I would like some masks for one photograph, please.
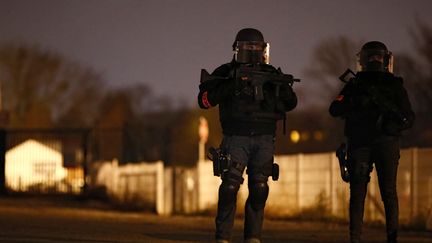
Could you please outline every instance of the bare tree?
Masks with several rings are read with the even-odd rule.
[[[415,52],[401,55],[396,59],[395,66],[395,72],[402,75],[405,81],[404,84],[407,88],[413,108],[416,114],[416,119],[414,128],[408,131],[408,134],[411,139],[416,141],[409,142],[409,145],[424,146],[432,146],[432,129],[429,127],[432,122],[432,45],[432,26],[427,24],[421,20],[417,20],[417,24],[415,28],[410,31],[413,41],[413,45]]]
[[[192,118],[192,111],[185,109],[179,109],[171,105],[175,103],[167,97],[154,95],[150,87],[143,83],[126,86],[109,91],[102,102],[101,111],[94,130],[95,140],[95,157],[99,159],[107,159],[118,158],[122,163],[146,161],[158,160],[162,160],[167,163],[186,163],[191,161],[195,162],[196,159],[191,160],[189,159],[197,153],[190,152],[197,148],[195,143],[191,146],[193,142],[193,134],[189,133],[189,122]]]
[[[402,74],[408,82],[406,84],[412,94],[412,101],[416,111],[423,115],[432,115],[431,112],[430,104],[432,104],[432,27],[421,21],[417,21],[417,28],[411,31],[412,37],[414,41],[414,46],[416,53],[412,54],[406,54],[400,57],[399,63],[396,61],[396,71]]]
[[[346,37],[341,36],[336,38],[328,39],[323,41],[313,50],[312,59],[309,66],[305,70],[305,78],[304,82],[308,84],[304,86],[308,90],[299,90],[299,95],[300,99],[308,102],[312,105],[321,106],[328,106],[329,102],[341,86],[338,78],[348,67],[354,70],[356,61],[355,53],[358,51],[361,43],[358,41],[354,41]]]
[[[100,75],[88,68],[84,68],[77,64],[69,61],[55,53],[44,50],[36,46],[30,46],[15,44],[5,44],[0,46],[0,78],[3,87],[2,91],[4,106],[10,113],[10,125],[13,126],[35,127],[56,125],[58,122],[77,125],[89,125],[91,120],[93,120],[97,112],[97,107],[103,92],[102,79]]]

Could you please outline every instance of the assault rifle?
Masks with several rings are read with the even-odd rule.
[[[254,98],[256,101],[260,101],[264,100],[263,89],[263,85],[267,83],[272,83],[275,87],[275,96],[279,98],[280,87],[286,85],[293,86],[293,82],[300,82],[300,79],[293,78],[293,75],[283,73],[279,67],[276,72],[263,71],[259,65],[241,65],[235,69],[235,71],[230,78],[234,78],[236,82],[241,82],[247,85],[252,87],[253,91]],[[211,75],[204,69],[201,69],[201,83],[209,81],[224,79],[228,79],[228,77],[219,77]]]
[[[279,67],[276,72],[272,72],[264,71],[258,66],[254,65],[251,66],[247,65],[243,65],[238,67],[236,71],[236,77],[237,81],[241,82],[245,82],[253,88],[254,97],[256,101],[260,101],[264,100],[263,91],[263,85],[267,83],[272,83],[275,87],[275,96],[279,98],[280,87],[286,85],[293,86],[293,82],[300,82],[300,79],[295,79],[292,75],[283,73]]]
[[[400,110],[396,105],[390,102],[382,96],[375,86],[365,86],[367,87],[362,87],[363,89],[371,100],[378,108],[382,113],[389,113],[396,117],[401,124],[406,124],[408,123],[408,119]],[[354,83],[359,81],[356,75],[352,70],[348,69],[338,78],[343,82],[345,83],[354,82]]]

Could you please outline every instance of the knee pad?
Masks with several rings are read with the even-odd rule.
[[[268,196],[269,190],[269,188],[266,182],[254,182],[256,183],[249,184],[249,202],[253,209],[258,210],[264,209],[266,201]]]
[[[371,178],[370,175],[371,170],[372,172],[372,167],[368,166],[362,166],[358,168],[358,169],[350,171],[350,183],[369,183],[369,182]]]
[[[236,203],[237,194],[241,183],[230,180],[226,180],[224,181],[223,181],[219,188],[219,206],[224,207],[231,205]]]

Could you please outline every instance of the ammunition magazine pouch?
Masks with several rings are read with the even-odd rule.
[[[244,180],[242,176],[243,170],[244,169],[243,165],[232,160],[230,154],[226,153],[226,152],[219,148],[215,148],[211,147],[208,154],[208,158],[213,161],[213,170],[214,176],[221,177],[224,181],[225,179],[229,180],[236,181],[240,184],[242,184]]]
[[[279,165],[275,163],[273,163],[272,166],[272,175],[271,173],[272,179],[273,181],[277,181],[279,178]]]
[[[266,176],[267,177],[272,177],[273,182],[274,181],[277,181],[279,178],[279,166],[278,164],[273,162],[271,165],[272,166],[265,166],[265,168],[263,168],[262,175]],[[249,174],[249,172],[247,169],[246,173]],[[264,180],[267,181],[267,180],[268,179]]]

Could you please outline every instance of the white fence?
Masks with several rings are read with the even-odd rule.
[[[283,156],[276,156],[275,161],[280,165],[280,177],[278,182],[269,181],[270,192],[266,207],[266,214],[276,216],[290,216],[312,208],[325,208],[332,215],[344,218],[348,217],[349,185],[341,180],[338,162],[334,153],[321,153],[319,154],[303,154]],[[422,149],[412,148],[402,150],[398,173],[397,189],[399,198],[400,216],[401,221],[410,222],[422,217],[428,218],[430,228],[432,224],[432,149]],[[200,161],[197,166],[198,174],[197,178],[199,187],[197,190],[199,210],[206,210],[217,207],[217,191],[221,179],[212,176],[212,165],[210,161]],[[375,170],[371,176],[371,181],[368,187],[368,193],[365,205],[365,220],[384,220],[384,213]],[[240,190],[238,197],[239,210],[241,211],[248,194],[247,187],[247,175],[245,181]]]
[[[93,184],[105,186],[110,194],[125,201],[129,199],[138,199],[143,200],[153,205],[159,214],[169,214],[173,212],[188,213],[193,213],[205,211],[212,211],[216,209],[220,178],[213,176],[211,161],[204,160],[199,162],[195,168],[164,168],[163,163],[159,161],[151,164],[145,163],[120,166],[116,162],[104,163],[98,167]],[[266,214],[276,216],[291,216],[312,209],[320,209],[331,215],[344,218],[348,218],[349,184],[343,182],[340,177],[339,167],[337,159],[333,153],[303,154],[280,156],[276,156],[275,161],[280,165],[280,177],[278,182],[269,181],[270,192],[266,208]],[[402,149],[397,182],[401,221],[411,222],[422,217],[428,219],[429,229],[432,225],[432,149],[412,149]],[[365,220],[384,220],[384,212],[380,195],[375,170],[368,187],[368,193],[365,206]],[[248,194],[247,187],[247,175],[244,183],[241,187],[238,197],[238,209],[240,214]]]
[[[171,188],[170,177],[171,179],[170,170],[165,169],[162,161],[146,163],[119,165],[116,159],[111,162],[105,162],[95,163],[90,173],[91,177],[91,186],[95,188],[100,187],[104,187],[108,195],[124,203],[139,203],[150,208],[160,214],[170,214],[172,207],[169,203],[172,199],[171,197],[172,193],[167,189]]]

